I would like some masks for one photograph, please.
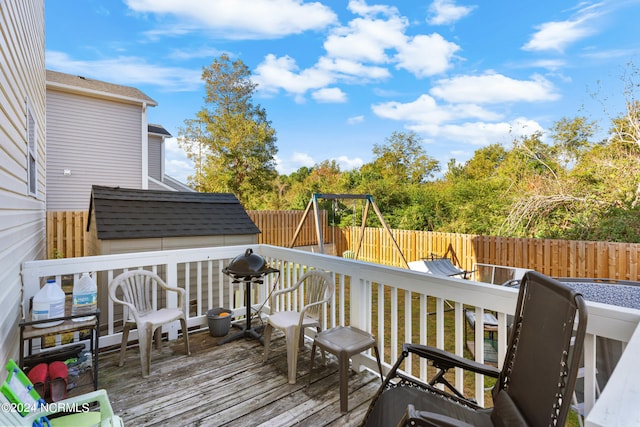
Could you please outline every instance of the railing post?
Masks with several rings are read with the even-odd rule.
[[[365,303],[367,296],[366,288],[367,284],[365,280],[354,275],[351,279],[350,294],[350,311],[349,319],[350,325],[364,330],[368,330],[367,320],[369,316],[367,312],[367,308]]]
[[[596,383],[597,379],[596,356],[596,340],[594,334],[586,334],[585,336],[583,348],[584,362],[584,413],[588,414],[594,406],[596,399]]]
[[[22,294],[22,308],[21,317],[24,318],[27,316],[29,308],[29,299],[35,295],[39,291],[40,287],[40,279],[39,274],[36,268],[29,268],[22,265],[22,279],[23,283]]]
[[[167,276],[167,285],[178,287],[178,281],[177,266],[176,262],[167,262],[166,266]],[[176,321],[164,327],[168,335],[169,341],[177,339],[179,326],[179,322]],[[178,306],[177,301],[177,294],[174,292],[166,292],[167,304],[167,308],[174,308]],[[185,300],[183,304],[186,308],[188,317],[189,305],[189,295],[185,295]],[[186,334],[187,330],[182,332]]]

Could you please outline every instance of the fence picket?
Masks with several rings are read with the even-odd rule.
[[[474,263],[483,263],[535,269],[545,274],[560,277],[606,278],[639,281],[640,244],[549,239],[513,238],[424,231],[391,230],[407,261],[413,261],[433,255],[444,255],[451,247],[462,268],[472,270]],[[47,212],[47,254],[51,259],[57,254],[64,257],[80,257],[86,255],[86,222],[89,216],[85,210],[64,212]],[[304,211],[247,211],[250,217],[262,232],[258,237],[258,243],[288,247]],[[404,264],[388,234],[382,228],[365,228],[363,242],[358,259],[374,263],[404,267]],[[347,250],[355,251],[359,240],[361,227],[355,226],[339,228],[329,226],[327,211],[321,211],[321,219],[324,241],[335,245],[334,254],[339,256]],[[296,241],[296,246],[306,246],[317,245],[314,218],[308,216]]]

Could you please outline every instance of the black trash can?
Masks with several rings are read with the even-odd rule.
[[[231,325],[232,316],[231,315],[232,311],[224,308],[214,308],[207,311],[206,313],[210,335],[214,337],[221,337],[227,335],[230,329]]]

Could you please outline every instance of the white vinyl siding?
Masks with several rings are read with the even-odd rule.
[[[148,164],[149,176],[159,181],[163,181],[163,170],[162,166],[163,156],[163,138],[157,135],[150,134],[148,138],[149,143],[148,150]]]
[[[22,288],[20,271],[23,261],[42,259],[45,255],[45,206],[44,202],[45,144],[45,65],[44,0],[1,0],[0,5],[0,306],[0,367],[10,358],[18,359],[19,341],[18,321],[22,316],[21,308]],[[29,157],[34,161],[31,165],[33,194],[30,195]],[[31,124],[33,145],[30,152],[28,128]],[[28,109],[31,113],[31,123],[28,124]]]
[[[29,195],[37,196],[38,186],[37,187],[38,173],[37,153],[38,149],[37,138],[37,124],[29,101],[27,99],[26,114],[26,125],[27,147],[27,186]]]
[[[47,91],[47,211],[89,210],[91,185],[118,186],[125,188],[142,188],[142,106],[67,92],[61,92],[50,87]]]

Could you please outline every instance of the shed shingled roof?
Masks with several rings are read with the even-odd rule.
[[[234,194],[226,193],[203,193],[145,190],[98,186],[93,185],[91,195],[88,228],[94,220],[99,240],[172,237],[238,235],[256,234],[260,232]]]

